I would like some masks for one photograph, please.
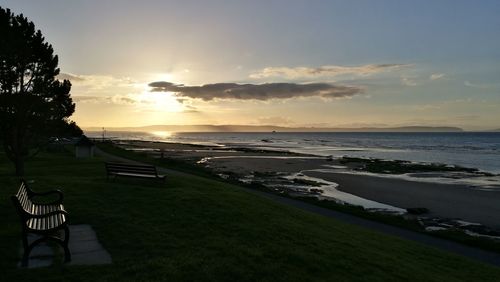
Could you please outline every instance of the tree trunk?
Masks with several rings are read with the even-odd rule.
[[[24,176],[24,160],[21,156],[21,158],[17,158],[15,161],[15,164],[16,176]]]

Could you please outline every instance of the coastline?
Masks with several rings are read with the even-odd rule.
[[[357,158],[370,158],[384,160],[404,160],[417,163],[440,163],[472,168],[476,168],[484,172],[500,174],[500,159],[498,153],[500,149],[500,133],[430,133],[399,133],[361,132],[353,133],[341,132],[335,133],[315,132],[277,133],[229,132],[148,132],[108,132],[107,140],[133,140],[184,143],[204,145],[253,148],[269,150],[288,151],[303,154],[311,154],[324,157],[331,156],[339,157],[346,156]],[[88,132],[89,136],[100,140],[103,136],[102,132]]]
[[[319,199],[329,199],[323,189],[332,189],[384,205],[389,207],[368,206],[369,209],[380,211],[384,210],[401,214],[406,208],[425,208],[429,212],[418,216],[424,220],[436,218],[445,219],[453,224],[463,221],[480,224],[497,229],[500,228],[500,189],[485,190],[475,189],[463,184],[450,184],[436,183],[424,178],[422,181],[403,179],[397,175],[367,175],[350,170],[337,159],[329,159],[324,157],[281,151],[272,151],[240,147],[228,147],[144,141],[129,141],[123,140],[118,143],[130,150],[145,152],[157,158],[165,157],[202,165],[223,178],[230,178],[248,183],[263,185],[277,192],[297,196],[315,197]],[[437,225],[437,230],[451,223],[445,222]],[[310,176],[319,179],[310,181]]]

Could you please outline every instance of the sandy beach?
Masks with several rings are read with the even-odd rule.
[[[355,172],[342,165],[339,160],[309,155],[304,155],[286,152],[257,150],[184,144],[134,141],[121,145],[135,150],[145,150],[158,157],[162,156],[196,163],[202,161],[203,165],[222,175],[231,174],[239,177],[256,176],[264,177],[268,184],[276,180],[279,185],[288,186],[278,181],[283,181],[285,175],[301,175],[339,184],[334,189],[366,199],[403,209],[410,208],[425,208],[430,211],[424,216],[465,220],[464,221],[478,223],[491,227],[500,228],[500,189],[483,190],[473,188],[467,185],[438,183],[414,181],[383,176],[365,175]]]
[[[361,197],[404,208],[419,207],[424,207],[430,210],[429,215],[447,218],[459,218],[466,221],[479,223],[493,227],[500,227],[500,191],[488,191],[473,189],[467,186],[461,185],[456,185],[410,181],[399,179],[340,173],[305,172],[305,174],[326,179],[335,182],[339,184],[338,189]]]

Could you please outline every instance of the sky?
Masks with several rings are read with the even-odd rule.
[[[46,0],[42,1],[0,0],[0,6],[25,15],[40,29],[59,57],[60,78],[72,81],[72,96],[76,104],[76,111],[72,118],[82,127],[110,127],[173,124],[229,124],[331,127],[378,127],[419,125],[430,126],[458,126],[469,130],[500,129],[500,1],[430,1],[383,0],[323,1],[316,0],[248,1],[112,1],[106,0],[66,1]]]

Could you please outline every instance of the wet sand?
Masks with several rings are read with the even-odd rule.
[[[336,163],[322,159],[298,158],[281,159],[277,158],[259,158],[238,157],[234,158],[228,158],[212,159],[209,164],[218,171],[232,171],[242,175],[254,172],[285,172],[290,173],[301,172],[305,175],[322,179],[339,184],[337,189],[363,198],[404,209],[420,207],[427,208],[430,212],[424,216],[434,216],[444,218],[455,218],[477,223],[492,227],[500,228],[500,190],[492,190],[488,191],[472,188],[466,185],[433,183],[427,182],[411,181],[402,179],[355,174],[328,172],[309,171],[325,168],[325,165],[336,165]]]
[[[467,221],[480,223],[492,227],[500,227],[500,191],[486,191],[474,189],[464,185],[458,185],[418,182],[399,179],[350,174],[336,173],[306,172],[305,174],[310,176],[322,178],[339,184],[338,189],[358,196],[391,205],[403,208],[418,207],[424,207],[430,210],[429,215],[447,218],[459,218]]]

